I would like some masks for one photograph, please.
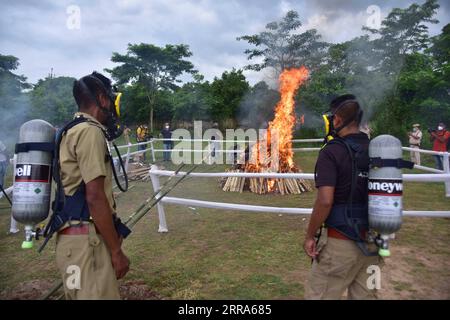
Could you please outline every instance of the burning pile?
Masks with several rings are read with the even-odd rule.
[[[292,133],[296,121],[294,109],[295,105],[294,97],[297,90],[302,83],[307,79],[309,73],[305,66],[297,69],[284,70],[280,76],[280,90],[281,98],[276,107],[274,119],[270,122],[266,135],[252,146],[245,163],[236,165],[230,172],[272,173],[274,172],[285,173],[298,173],[302,172],[300,168],[296,166],[293,160],[292,143]],[[247,190],[260,194],[271,193],[290,194],[288,193],[297,194],[311,190],[309,183],[301,179],[251,178],[239,177],[229,177],[223,181],[223,191],[240,192]]]

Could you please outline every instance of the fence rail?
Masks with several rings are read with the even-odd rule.
[[[168,232],[167,222],[165,216],[165,210],[163,204],[170,204],[218,209],[246,211],[255,212],[281,213],[290,214],[312,214],[312,208],[293,208],[281,207],[261,206],[242,204],[217,202],[164,196],[157,206],[159,221],[159,232]],[[234,172],[223,172],[209,173],[191,172],[188,176],[206,178],[233,177],[244,177],[275,178],[280,179],[292,178],[310,180],[314,180],[314,174],[308,173],[256,173]],[[411,182],[450,182],[450,174],[443,174],[403,174],[403,180]],[[149,170],[154,192],[161,191],[159,180],[159,176],[180,177],[187,175],[187,172],[179,172],[175,174],[175,171],[159,170],[156,165],[152,165],[151,169]],[[450,217],[450,211],[403,211],[403,215],[414,217]],[[157,197],[161,197],[159,193]]]

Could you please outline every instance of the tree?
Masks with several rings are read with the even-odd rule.
[[[427,0],[423,5],[413,4],[406,9],[394,8],[382,22],[382,27],[378,30],[363,28],[376,37],[372,42],[376,59],[374,61],[371,74],[381,78],[384,84],[384,96],[375,103],[375,114],[376,118],[375,125],[376,132],[390,133],[404,139],[404,131],[410,128],[409,118],[418,109],[404,101],[405,97],[399,90],[404,84],[405,76],[414,65],[414,58],[408,58],[424,51],[431,44],[426,23],[439,23],[434,17],[439,6],[436,0]]]
[[[150,44],[140,43],[142,44],[129,44],[127,51],[124,55],[114,52],[112,56],[111,61],[122,64],[112,69],[104,69],[121,85],[138,83],[145,90],[150,110],[149,114],[150,130],[153,131],[153,114],[156,103],[157,93],[160,90],[174,90],[178,86],[175,84],[181,81],[177,79],[183,72],[192,73],[196,73],[192,63],[184,59],[192,55],[187,45],[167,45],[163,48]]]
[[[204,77],[198,74],[194,77],[195,81],[187,83],[173,93],[173,97],[174,115],[174,119],[179,120],[209,120],[210,116],[210,107],[212,103],[211,92],[209,81],[203,82]]]
[[[129,85],[120,86],[119,88],[123,93],[121,100],[121,116],[123,123],[128,125],[133,124],[140,124],[145,122],[148,118],[150,108],[145,88],[141,84],[137,82]]]
[[[22,75],[15,75],[12,71],[17,69],[19,65],[19,59],[11,55],[4,55],[0,54],[0,94],[3,98],[7,97],[11,97],[15,95],[19,95],[23,89],[28,89],[32,86],[26,82],[26,77]],[[3,99],[0,103],[6,103]]]
[[[450,24],[448,24],[443,27],[441,34],[436,36],[431,39],[433,45],[426,52],[432,54],[436,63],[435,67],[438,68],[448,66],[450,57]]]
[[[439,21],[433,18],[439,7],[437,0],[427,0],[424,4],[420,5],[414,3],[405,9],[398,8],[394,8],[382,22],[380,29],[373,29],[366,27],[362,28],[377,38],[373,42],[375,51],[378,55],[378,68],[386,74],[396,76],[401,67],[406,54],[420,51],[426,49],[430,41],[428,33],[428,26],[424,23],[431,23],[435,24]]]
[[[242,99],[249,88],[249,85],[245,78],[241,70],[237,70],[233,68],[230,72],[226,71],[223,73],[220,79],[216,77],[211,85],[211,95],[212,99],[211,104],[211,116],[214,121],[223,121],[229,119],[235,119]]]
[[[121,116],[123,123],[128,125],[133,124],[141,124],[147,121],[150,110],[146,89],[141,84],[136,82],[130,85],[122,86],[120,89],[123,93],[121,104]],[[171,120],[173,114],[172,93],[167,90],[160,90],[155,93],[154,102],[154,111],[153,111],[155,118],[164,121]]]
[[[31,93],[31,114],[33,117],[40,118],[49,122],[54,125],[61,125],[69,120],[77,110],[77,106],[72,94],[73,84],[76,79],[71,77],[48,77],[44,79],[40,79],[34,87]]]
[[[262,57],[263,61],[260,63],[252,64],[245,67],[247,69],[259,71],[265,68],[270,67],[275,69],[277,75],[286,68],[299,67],[303,65],[311,69],[315,69],[319,66],[323,59],[325,50],[329,44],[319,41],[321,37],[314,28],[299,34],[295,32],[302,24],[296,11],[290,10],[281,21],[268,23],[265,31],[255,35],[247,35],[236,38],[238,40],[244,40],[258,48],[244,50],[249,60],[256,58]]]
[[[26,82],[26,77],[22,75],[16,75],[13,71],[17,69],[19,65],[19,58],[9,55],[0,55],[0,114],[2,119],[0,127],[0,139],[8,146],[9,150],[17,140],[20,125],[29,119],[29,101],[28,96],[24,91],[30,88],[32,86]]]

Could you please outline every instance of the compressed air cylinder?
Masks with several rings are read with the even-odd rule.
[[[388,245],[388,241],[389,235],[399,230],[402,223],[402,193],[403,189],[402,170],[394,166],[384,166],[377,168],[370,168],[369,173],[369,227],[379,233],[382,241],[382,245],[379,252],[380,256],[390,256]],[[402,159],[402,146],[400,140],[390,135],[381,135],[372,140],[369,147],[369,157],[372,159],[377,158],[394,160],[397,159]]]
[[[53,156],[51,152],[31,150],[26,152],[18,152],[15,168],[15,175],[13,189],[12,210],[12,214],[15,220],[25,225],[26,232],[31,232],[32,228],[37,224],[47,218],[49,212],[51,191],[51,169]],[[55,140],[55,130],[53,126],[45,121],[36,119],[24,123],[20,128],[18,144],[37,142],[40,143],[53,143]],[[25,245],[31,246],[31,236],[27,233]]]

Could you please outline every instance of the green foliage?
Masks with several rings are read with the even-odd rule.
[[[73,84],[76,79],[69,77],[58,77],[54,78],[48,77],[47,78],[39,80],[31,93],[31,116],[35,118],[40,118],[47,121],[52,124],[60,126],[72,118],[74,113],[78,110],[78,108],[72,94]]]
[[[119,86],[119,88],[123,93],[121,100],[121,116],[124,123],[128,125],[135,124],[143,122],[147,119],[150,109],[145,89],[138,83],[134,83],[134,84],[122,86]]]
[[[428,27],[425,23],[439,23],[433,17],[439,7],[437,0],[427,0],[424,4],[420,5],[414,3],[405,9],[398,8],[394,8],[382,22],[382,26],[379,30],[362,27],[373,35],[378,36],[373,42],[380,69],[387,75],[395,76],[398,72],[402,65],[405,55],[426,49],[430,40],[428,34]]]
[[[207,82],[193,82],[187,83],[173,94],[174,120],[183,120],[187,121],[198,120],[210,120],[210,107],[212,104],[212,100],[210,92],[210,84]]]
[[[296,11],[290,10],[282,20],[269,23],[266,26],[266,30],[258,34],[238,37],[237,40],[243,40],[257,47],[256,49],[248,49],[244,51],[249,60],[256,58],[264,58],[261,63],[252,64],[245,67],[247,69],[259,71],[265,68],[270,67],[274,68],[278,74],[286,68],[299,67],[303,65],[313,69],[319,66],[323,60],[327,43],[319,41],[321,37],[314,28],[299,34],[295,32],[302,24]]]
[[[241,71],[243,70],[237,70],[233,69],[231,72],[225,71],[220,78],[215,78],[211,85],[210,91],[212,99],[210,112],[212,120],[216,121],[220,121],[232,118],[235,119],[242,99],[249,88],[249,85]]]
[[[431,40],[433,44],[431,48],[428,49],[428,52],[432,54],[435,59],[436,63],[436,67],[439,68],[443,65],[448,65],[450,54],[450,24],[447,24],[443,29],[441,34],[434,37]]]
[[[29,99],[27,94],[23,92],[23,91],[32,87],[26,82],[26,78],[22,75],[16,75],[13,71],[17,69],[19,65],[19,59],[13,56],[0,54],[0,110],[1,120],[0,131],[0,139],[7,145],[8,150],[12,151],[12,147],[17,139],[20,125],[29,119]]]
[[[120,85],[131,84],[139,84],[139,88],[144,90],[148,102],[150,128],[153,130],[153,111],[156,105],[159,90],[175,90],[177,87],[176,83],[181,81],[177,78],[184,72],[191,73],[195,73],[192,63],[184,59],[192,55],[187,45],[167,45],[164,47],[160,47],[150,44],[140,43],[142,44],[129,44],[126,54],[113,53],[111,61],[121,64],[111,69],[106,69]]]

